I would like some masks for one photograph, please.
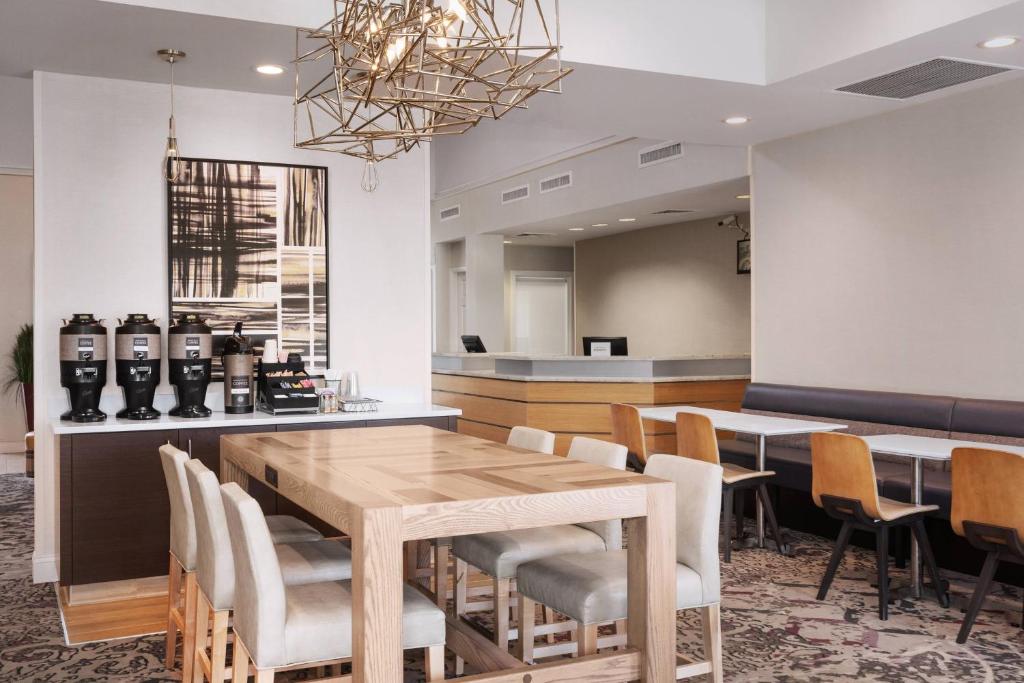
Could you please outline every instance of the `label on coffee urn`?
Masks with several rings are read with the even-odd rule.
[[[232,377],[230,382],[232,396],[239,395],[246,396],[250,394],[250,377]]]
[[[94,345],[92,337],[78,337],[78,360],[83,361],[89,361],[93,360],[94,352]]]
[[[185,347],[186,351],[200,351],[200,338],[196,336],[187,336],[185,342]]]
[[[133,337],[133,351],[138,360],[146,360],[149,352],[149,344],[148,337]]]

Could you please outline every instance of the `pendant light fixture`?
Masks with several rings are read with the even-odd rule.
[[[181,173],[180,152],[176,136],[174,98],[174,66],[176,62],[184,60],[186,56],[185,52],[173,49],[162,49],[157,52],[158,56],[170,65],[170,113],[168,125],[168,131],[164,162],[164,170],[165,178],[171,182],[177,181]]]

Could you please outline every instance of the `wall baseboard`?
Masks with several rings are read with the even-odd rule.
[[[58,582],[59,577],[56,555],[52,554],[44,555],[33,553],[32,563],[33,573],[33,584]]]

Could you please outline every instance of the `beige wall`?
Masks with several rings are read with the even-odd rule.
[[[1020,123],[1024,116],[1024,81],[1017,79],[934,102],[756,147],[753,152],[754,228],[754,377],[758,381],[919,392],[1024,400],[1024,272],[1021,267],[1024,237],[1019,218],[1024,214],[1024,143]]]
[[[33,211],[33,179],[29,175],[0,175],[0,239],[4,243],[0,253],[0,271],[3,275],[3,313],[0,317],[0,378],[6,379],[8,372],[8,356],[20,325],[32,322]],[[23,447],[25,428],[23,409],[13,392],[0,394],[0,451]]]
[[[505,285],[504,289],[505,297],[504,303],[505,319],[506,349],[513,350],[513,319],[512,284],[513,272],[554,272],[571,273],[574,269],[574,249],[570,247],[556,247],[513,245],[505,245],[504,250]]]
[[[584,336],[628,336],[630,356],[671,355],[745,354],[750,352],[750,276],[736,274],[736,242],[743,237],[739,231],[717,227],[717,218],[617,234],[576,243],[576,295],[577,351],[582,353],[580,338]],[[749,219],[745,214],[740,221],[747,226]]]

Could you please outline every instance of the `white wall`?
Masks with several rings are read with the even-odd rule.
[[[32,322],[33,177],[25,175],[6,175],[0,172],[0,238],[4,242],[0,253],[0,271],[3,275],[3,312],[0,316],[0,383],[8,377],[8,358],[18,330],[22,325]],[[2,392],[0,396],[0,450],[23,450],[26,427],[22,405],[15,392]]]
[[[0,172],[27,172],[33,168],[33,149],[32,142],[33,120],[33,87],[31,79],[0,76]]]
[[[754,377],[759,381],[1023,400],[1024,372],[1020,343],[1024,337],[1024,302],[1019,254],[1024,253],[1023,211],[1024,141],[1019,129],[1024,113],[1024,82],[1016,80],[892,113],[758,146],[753,150],[754,276]]]
[[[167,87],[153,84],[39,73],[35,74],[36,259],[35,292],[37,406],[62,396],[56,359],[59,319],[74,312],[93,312],[109,321],[130,312],[145,312],[167,318],[166,187],[161,171],[167,111]],[[185,156],[325,165],[329,168],[331,365],[359,371],[366,393],[389,401],[426,402],[430,395],[428,169],[422,150],[387,163],[383,185],[372,195],[359,190],[362,162],[336,154],[293,150],[291,99],[284,97],[189,88],[177,90],[178,137]],[[52,578],[55,527],[53,522],[54,450],[44,437],[37,445],[36,580]],[[45,433],[46,410],[39,410],[37,433]],[[116,393],[111,371],[108,392]]]
[[[715,218],[622,233],[576,243],[576,344],[579,352],[582,336],[628,336],[630,356],[671,356],[745,354],[750,352],[750,276],[736,274],[736,242],[744,236],[739,231],[719,228]],[[747,226],[750,217],[741,214],[741,222]]]

